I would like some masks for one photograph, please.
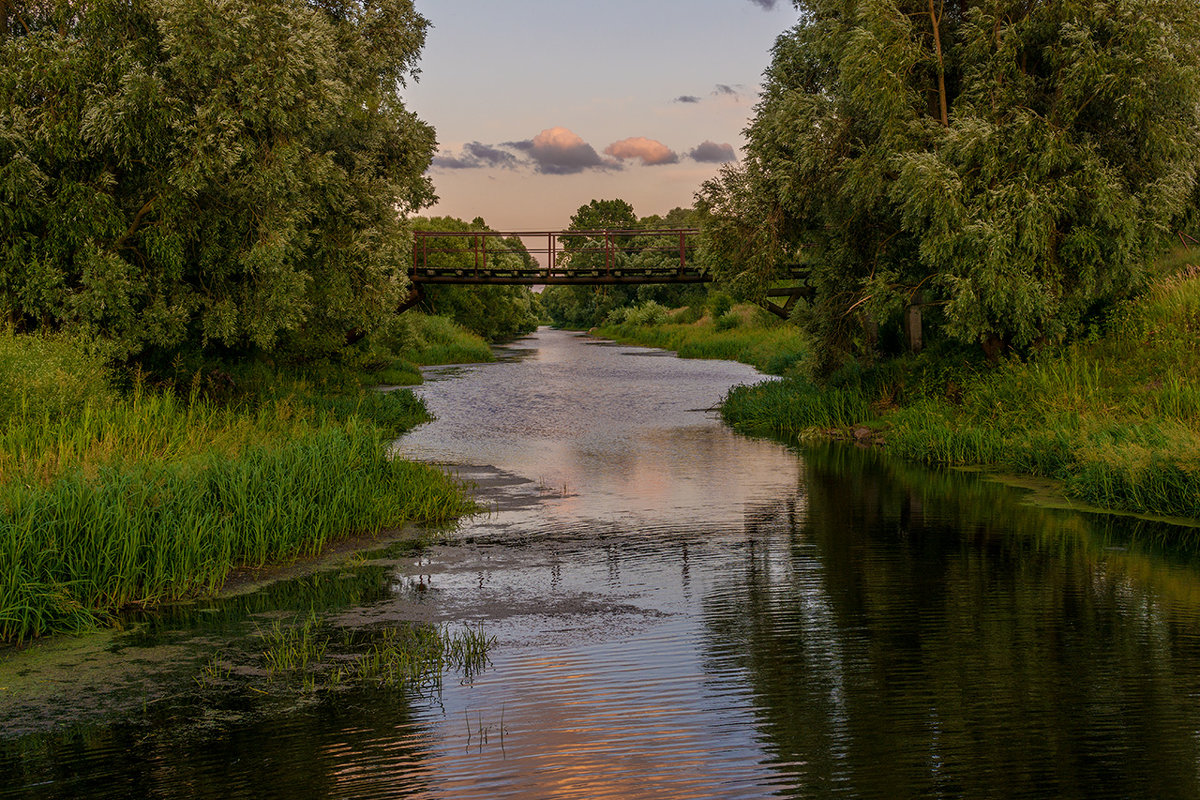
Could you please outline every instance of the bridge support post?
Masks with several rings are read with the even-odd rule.
[[[797,301],[812,291],[810,287],[784,287],[766,290],[762,305],[766,310],[785,320],[790,319],[790,314]],[[781,307],[770,298],[787,298]]]
[[[424,300],[426,296],[423,289],[423,285],[419,283],[413,283],[408,295],[400,304],[397,308],[397,313],[402,313],[413,307]]]

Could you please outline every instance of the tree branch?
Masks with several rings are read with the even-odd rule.
[[[149,211],[155,202],[159,199],[159,195],[156,194],[139,209],[127,230],[114,242],[113,249],[120,249],[136,232],[142,220]]]
[[[944,0],[941,3],[941,14],[936,11],[934,5],[934,0],[929,0],[929,13],[931,20],[936,54],[938,65],[938,86],[941,120],[942,127],[948,127],[948,112],[945,79],[945,71],[944,58],[940,38],[940,23],[944,15]]]

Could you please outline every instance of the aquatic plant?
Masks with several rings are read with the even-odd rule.
[[[278,620],[260,636],[263,649],[248,662],[239,663],[236,655],[223,654],[210,661],[195,679],[202,687],[230,680],[254,681],[260,678],[311,691],[325,691],[357,685],[420,690],[437,690],[446,671],[456,671],[467,682],[489,665],[488,654],[496,639],[485,634],[482,625],[456,627],[406,621],[376,629],[359,630],[322,625],[313,611],[302,619]]]
[[[299,391],[282,391],[256,404],[219,405],[196,395],[184,399],[170,391],[150,391],[136,381],[128,397],[119,397],[92,381],[80,404],[67,408],[31,401],[11,411],[0,433],[0,640],[22,640],[52,632],[80,630],[110,618],[118,610],[216,590],[233,568],[314,554],[330,541],[356,532],[369,534],[413,520],[444,521],[473,509],[458,484],[433,468],[388,458],[388,438],[429,417],[412,392],[333,397]]]

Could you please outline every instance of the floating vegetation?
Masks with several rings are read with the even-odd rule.
[[[201,688],[228,688],[239,683],[261,693],[324,692],[353,687],[402,688],[422,693],[438,693],[447,672],[457,672],[465,684],[490,665],[488,654],[496,639],[485,634],[482,624],[455,626],[403,621],[394,625],[365,631],[322,624],[315,612],[302,619],[278,620],[259,636],[261,649],[254,649],[244,656],[222,653],[213,657],[194,679]]]

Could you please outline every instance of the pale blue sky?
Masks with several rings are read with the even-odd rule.
[[[591,199],[622,197],[642,216],[690,204],[701,181],[715,174],[729,144],[737,154],[775,38],[797,20],[792,3],[749,0],[613,0],[605,3],[459,0],[417,0],[417,9],[433,22],[421,63],[421,78],[405,92],[409,108],[437,129],[441,153],[431,174],[442,201],[426,213],[485,218],[494,228],[537,229],[564,226],[576,208]]]

